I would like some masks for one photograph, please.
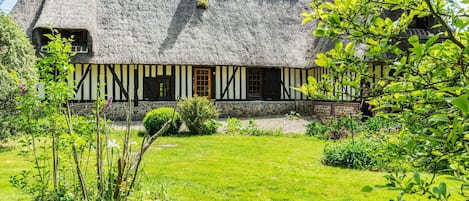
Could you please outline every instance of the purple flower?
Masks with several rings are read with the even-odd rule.
[[[107,110],[110,106],[112,104],[113,98],[114,97],[110,96],[109,97],[106,103],[103,107],[103,110]]]
[[[25,95],[28,91],[27,86],[26,88],[25,84],[23,80],[20,80],[20,82],[18,86],[20,91],[19,91],[21,96]]]

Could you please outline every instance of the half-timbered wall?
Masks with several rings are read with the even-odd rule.
[[[281,99],[286,100],[306,100],[307,98],[306,96],[298,91],[293,89],[294,88],[299,88],[302,84],[307,82],[308,72],[310,70],[303,69],[285,68],[281,68],[281,79],[282,83]]]
[[[218,100],[234,100],[238,99],[242,100],[246,99],[246,67],[232,66],[215,66],[215,98]]]
[[[144,100],[144,78],[155,78],[158,76],[171,76],[171,81],[172,99],[183,99],[193,97],[193,69],[198,67],[187,65],[126,64],[74,64],[75,70],[73,77],[77,84],[76,101],[88,101],[97,99],[98,91],[100,91],[104,99],[107,96],[113,96],[116,101],[126,101],[128,96],[133,100]],[[213,98],[217,100],[246,100],[246,75],[247,67],[237,66],[216,66],[209,68],[213,69],[213,79],[211,84],[213,89]],[[282,67],[280,70],[281,90],[281,100],[307,100],[308,98],[303,94],[293,89],[295,87],[299,87],[307,81],[308,76],[314,76],[319,82],[323,79],[322,75],[327,74],[329,70],[322,68],[301,69]],[[384,74],[383,66],[377,65],[371,65],[369,70],[374,73],[373,82],[377,82],[378,78]],[[340,99],[343,101],[355,101],[349,94],[353,94],[356,92],[350,87],[345,87]],[[337,94],[339,89],[333,90]]]
[[[174,88],[174,98],[183,98],[192,97],[192,67],[183,65],[175,65],[174,68],[170,65],[152,65],[140,64],[136,65],[132,64],[115,64],[110,65],[106,64],[74,64],[75,70],[73,77],[77,82],[76,101],[84,101],[95,100],[97,97],[99,88],[103,97],[112,96],[117,101],[124,101],[128,99],[126,95],[128,92],[133,101],[135,98],[134,90],[137,94],[138,100],[143,100],[144,88],[144,77],[155,78],[158,76],[172,76],[173,78],[171,82]],[[114,79],[114,74],[117,79]]]

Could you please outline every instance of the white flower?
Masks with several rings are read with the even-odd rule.
[[[107,143],[107,148],[118,148],[119,150],[119,145],[117,144],[115,139],[110,139],[112,140],[108,140]]]

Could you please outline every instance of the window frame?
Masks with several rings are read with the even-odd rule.
[[[146,100],[174,100],[174,91],[172,79],[173,77],[169,75],[159,75],[155,77],[144,77],[143,80],[143,99]],[[148,94],[147,89],[148,85],[147,83],[149,80],[153,82],[155,82],[153,87],[156,89],[155,94],[154,96],[148,96]],[[167,89],[166,94],[162,96],[161,93],[161,88],[160,84],[162,83],[166,83],[170,86],[164,87],[164,86],[162,87]]]
[[[247,99],[256,100],[260,100],[264,99],[263,94],[263,87],[264,82],[263,73],[263,69],[259,68],[249,68],[247,69],[246,70],[246,97]],[[251,89],[249,88],[253,87],[257,88],[258,92],[259,93],[250,93]],[[255,80],[250,80],[252,77],[251,73],[259,73],[255,76],[259,79]],[[255,83],[258,82],[258,86],[250,86]]]

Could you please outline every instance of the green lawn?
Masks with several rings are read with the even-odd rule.
[[[383,173],[335,168],[322,165],[319,158],[325,142],[309,137],[259,137],[215,135],[196,137],[166,137],[158,139],[144,159],[144,168],[143,189],[160,192],[162,187],[171,200],[388,200],[396,197],[397,191],[376,190],[370,193],[360,193],[361,188],[366,185],[384,184]],[[8,182],[9,176],[20,172],[26,164],[21,158],[16,156],[16,151],[4,150],[0,152],[0,200],[23,200],[27,198],[21,192],[10,186]]]

